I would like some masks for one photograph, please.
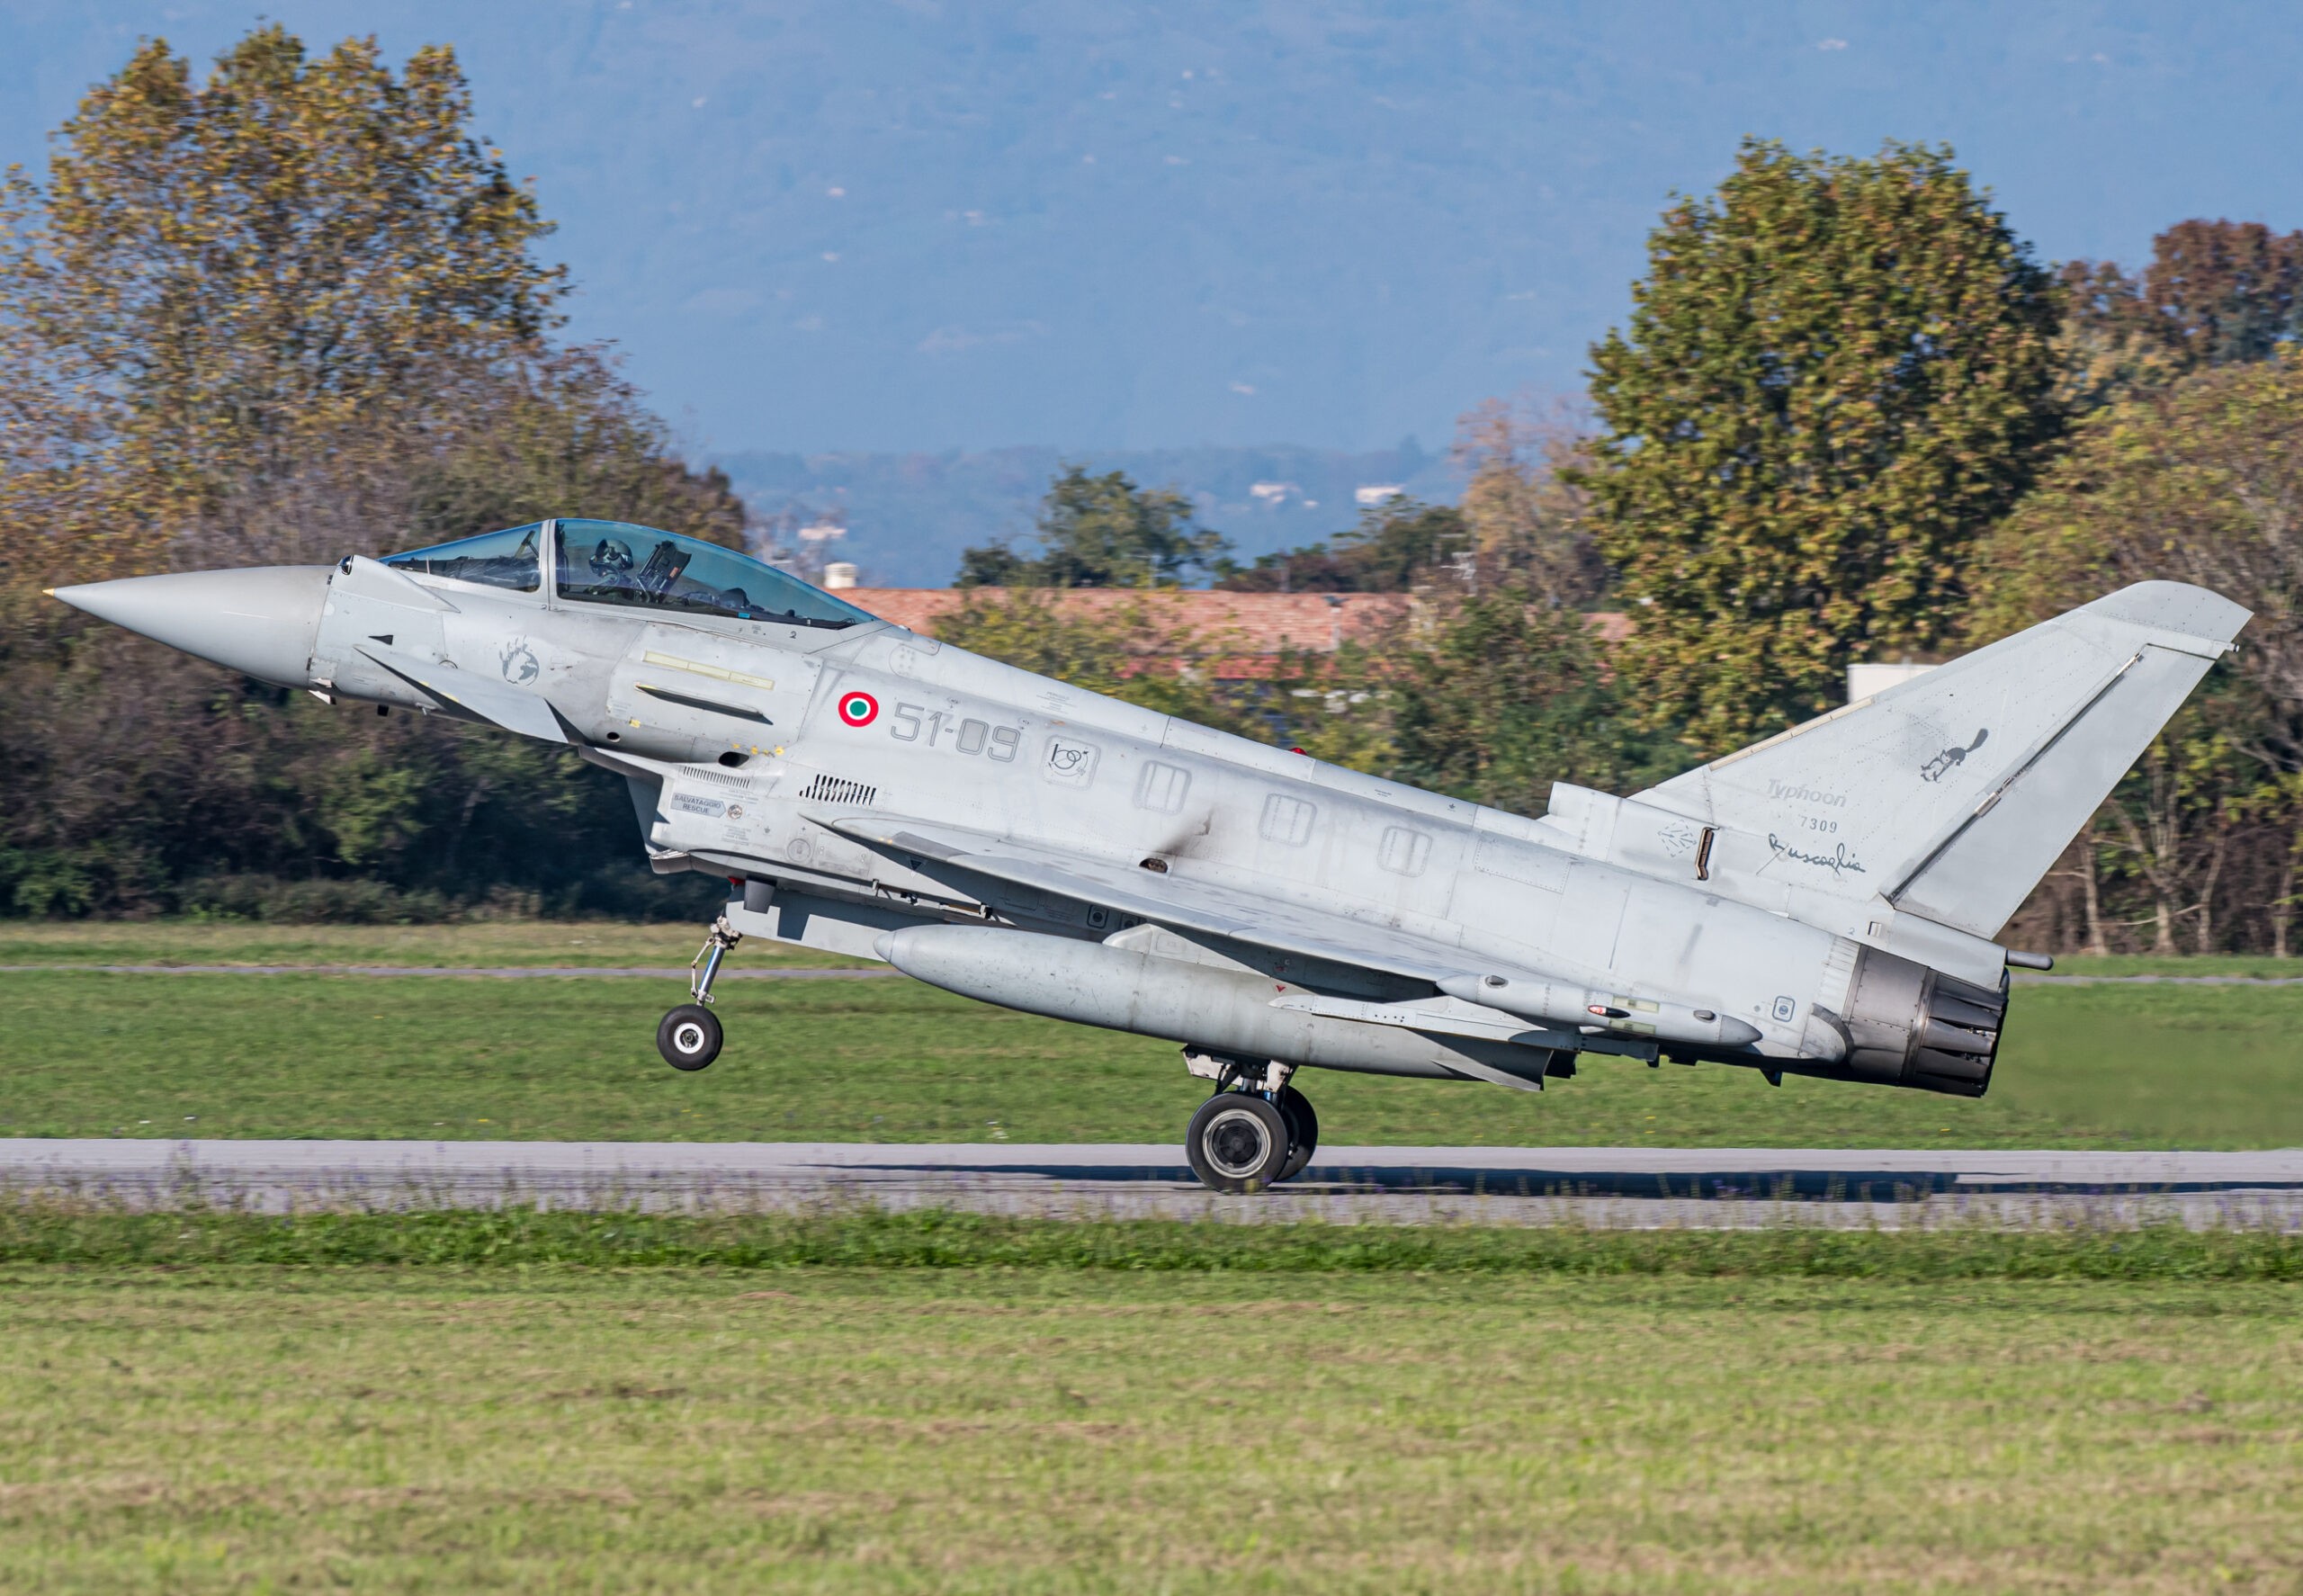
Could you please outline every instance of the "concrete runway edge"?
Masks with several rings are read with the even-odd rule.
[[[1809,1225],[1848,1227],[2131,1225],[2161,1222],[2303,1233],[2303,1150],[2224,1152],[2102,1152],[2049,1151],[1361,1147],[1324,1148],[1296,1182],[1253,1197],[1222,1197],[1197,1186],[1175,1144],[963,1144],[306,1141],[0,1138],[0,1191],[154,1210],[203,1203],[274,1212],[323,1208],[484,1208],[522,1202],[562,1208],[782,1212],[868,1204],[893,1210],[940,1207],[1027,1216],[1411,1223],[1573,1224],[1612,1228]]]

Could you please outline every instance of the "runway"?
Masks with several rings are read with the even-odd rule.
[[[705,1211],[799,1210],[868,1204],[892,1209],[942,1207],[1027,1216],[1404,1223],[1573,1224],[1609,1227],[1868,1226],[2132,1224],[2161,1221],[2303,1231],[2303,1150],[2228,1152],[1901,1150],[1358,1147],[1323,1149],[1298,1181],[1256,1197],[1221,1197],[1198,1187],[1174,1144],[961,1144],[303,1141],[0,1138],[0,1190],[148,1209],[206,1203],[257,1209],[486,1207],[520,1202],[562,1207]]]

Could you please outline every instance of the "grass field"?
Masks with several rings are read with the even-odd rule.
[[[728,982],[720,989],[729,1050],[709,1071],[684,1076],[662,1065],[651,1048],[654,1022],[683,991],[674,980],[97,974],[73,964],[192,963],[679,965],[694,933],[674,928],[514,923],[442,928],[13,927],[0,935],[0,963],[42,966],[0,976],[10,1023],[0,1038],[0,1134],[776,1140],[1173,1142],[1202,1092],[1166,1044],[1003,1012],[905,981]],[[1579,1077],[1539,1096],[1477,1086],[1308,1073],[1329,1143],[2227,1147],[2303,1145],[2303,987],[2028,987],[2019,989],[1993,1094],[1979,1101],[1789,1079],[1771,1090],[1751,1071],[1586,1061]],[[746,944],[741,962],[767,955],[832,962]]]
[[[1296,1269],[1271,1276],[1042,1268],[685,1269],[53,1265],[8,1256],[0,1276],[0,1580],[40,1592],[762,1590],[826,1592],[2295,1592],[2303,1561],[2303,1354],[2295,1285],[2225,1281],[1814,1278],[1784,1274]],[[1633,1255],[1666,1242],[1578,1242]]]
[[[1172,1045],[999,1011],[903,981],[729,983],[721,990],[730,1048],[709,1071],[684,1076],[655,1058],[652,1027],[678,988],[665,982],[42,973],[0,975],[8,1021],[0,1087],[0,1134],[704,1140],[1174,1141],[1204,1088],[1183,1072]],[[1594,1062],[1542,1095],[1315,1071],[1305,1077],[1331,1143],[2272,1147],[2303,1143],[2303,989],[2033,988],[2020,991],[1993,1094],[1978,1101],[1790,1079],[1771,1090],[1751,1071]]]

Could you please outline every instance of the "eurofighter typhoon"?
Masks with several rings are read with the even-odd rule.
[[[633,525],[561,518],[376,560],[139,577],[57,590],[82,610],[264,682],[479,722],[573,748],[626,779],[653,867],[723,874],[733,891],[657,1042],[673,1067],[703,1069],[722,1047],[711,989],[726,955],[748,935],[883,961],[919,980],[990,1004],[1178,1042],[1189,1071],[1215,1083],[1185,1135],[1193,1169],[1217,1190],[1254,1191],[1299,1173],[1317,1144],[1317,1117],[1295,1080],[1307,1066],[1541,1090],[1587,1054],[1747,1067],[1774,1084],[1788,1073],[1979,1098],[1989,1087],[2014,965],[2046,964],[1994,941],[2009,917],[2247,620],[2248,612],[2208,589],[2163,581],[2131,586],[1915,678],[1626,798],[1558,784],[1540,820],[1437,795],[1153,713],[915,635],[729,549]]]

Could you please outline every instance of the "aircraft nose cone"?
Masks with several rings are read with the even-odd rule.
[[[331,567],[258,567],[125,578],[54,589],[52,596],[97,617],[211,662],[278,686],[306,686]]]

